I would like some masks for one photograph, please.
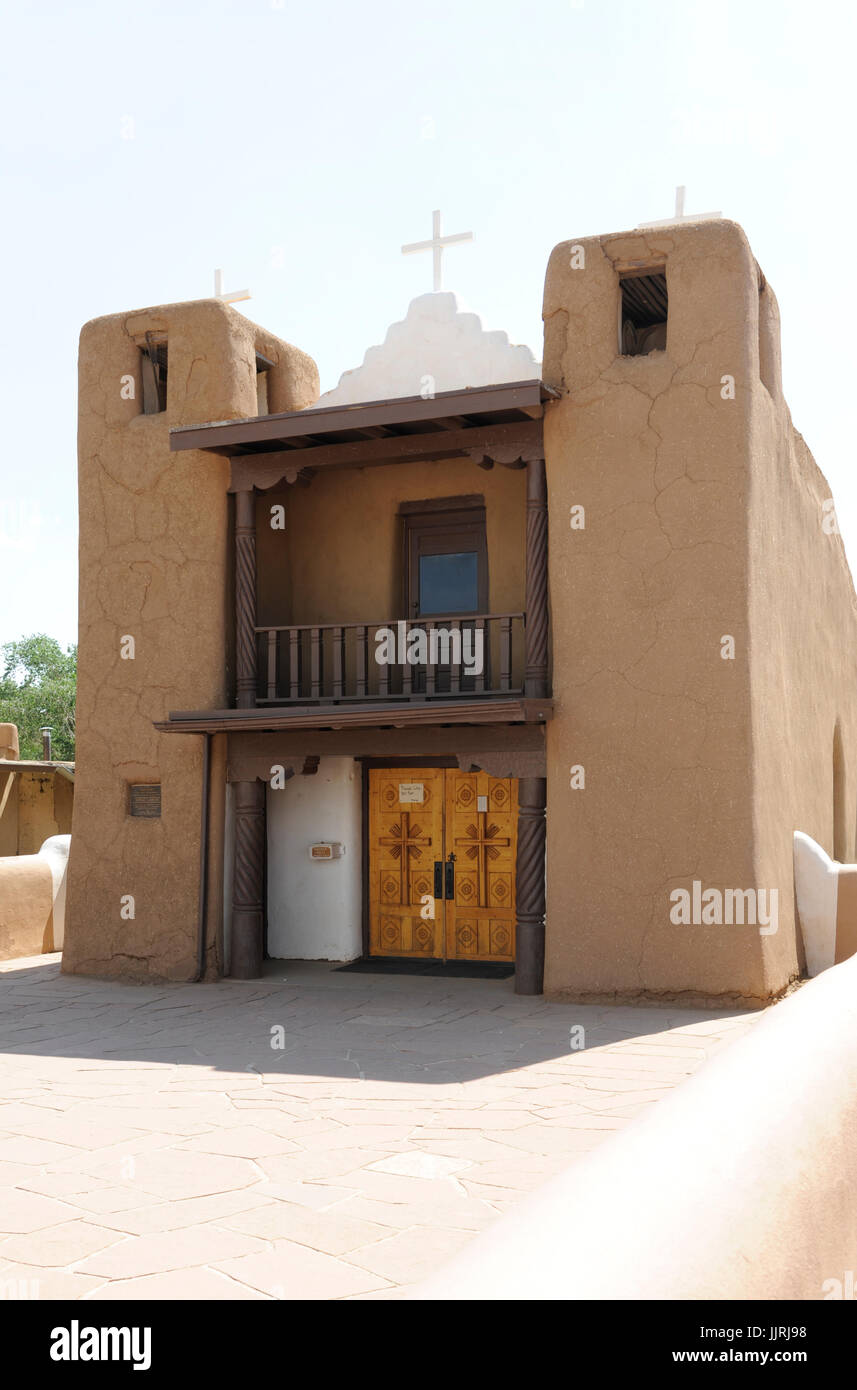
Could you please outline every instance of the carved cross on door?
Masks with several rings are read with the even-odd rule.
[[[411,853],[417,858],[421,857],[420,845],[431,845],[431,837],[420,835],[420,825],[409,826],[410,813],[406,811],[401,813],[401,820],[392,826],[390,835],[380,837],[379,843],[390,847],[392,857],[399,860],[400,890],[399,900],[402,905],[410,905],[410,894],[409,871]]]
[[[464,837],[456,839],[456,845],[462,846],[467,859],[477,859],[478,877],[478,906],[488,906],[487,897],[488,861],[499,857],[500,847],[509,847],[510,838],[500,836],[500,825],[486,823],[488,812],[480,811],[477,815],[478,825],[467,825]]]

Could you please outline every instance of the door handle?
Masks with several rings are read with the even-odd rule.
[[[454,900],[455,894],[455,853],[450,853],[448,860],[445,866],[445,896],[447,900]]]
[[[435,899],[443,899],[443,861],[434,861],[434,895]]]

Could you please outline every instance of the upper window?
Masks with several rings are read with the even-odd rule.
[[[430,616],[473,615],[486,612],[488,607],[488,583],[484,501],[481,497],[444,499],[422,503],[404,504],[405,516],[405,611],[409,620]]]
[[[666,350],[668,306],[666,276],[663,269],[654,269],[640,274],[628,273],[620,275],[620,351],[622,355],[645,355],[656,350]]]

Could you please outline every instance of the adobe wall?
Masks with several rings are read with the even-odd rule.
[[[836,520],[829,486],[793,423],[782,395],[778,310],[772,290],[765,284],[760,294],[760,367],[752,382],[752,467],[749,495],[749,561],[751,705],[753,763],[755,871],[758,881],[780,886],[780,933],[770,941],[766,961],[769,988],[774,991],[804,962],[800,932],[795,930],[792,835],[797,829],[811,835],[836,861],[854,863],[857,828],[857,601]]]
[[[750,682],[748,512],[757,348],[758,272],[745,235],[733,222],[717,222],[562,243],[550,256],[545,287],[545,380],[566,393],[547,408],[545,428],[549,506],[555,716],[548,726],[548,873],[546,993],[579,999],[694,998],[752,1001],[766,998],[788,980],[783,943],[751,926],[672,925],[670,892],[675,888],[755,888],[752,717]],[[632,358],[618,355],[619,271],[637,265],[666,266],[670,316],[666,350]],[[585,529],[571,529],[571,507],[585,507]],[[584,767],[585,789],[571,789],[570,768]],[[722,659],[722,638],[734,638],[735,659]],[[734,377],[735,399],[724,399],[722,377]]]
[[[114,315],[92,321],[81,332],[79,368],[80,633],[77,727],[78,764],[63,969],[71,972],[185,978],[194,971],[198,899],[202,739],[158,734],[152,724],[177,708],[222,707],[226,702],[225,660],[230,566],[226,460],[196,451],[170,454],[169,426],[257,415],[255,350],[277,364],[268,374],[268,404],[271,411],[301,408],[315,400],[318,390],[316,367],[306,355],[267,334],[222,301],[206,300]],[[169,339],[167,410],[156,415],[141,414],[140,346],[146,330]],[[128,816],[128,784],[161,781],[162,818],[139,819]],[[212,822],[222,826],[225,789],[222,776],[212,778]],[[134,660],[120,658],[120,638],[134,637]],[[134,920],[120,917],[121,898],[134,897]],[[135,381],[135,399],[122,399],[122,378]],[[216,893],[210,938],[222,928]]]
[[[0,857],[0,960],[16,959],[52,951],[54,947],[53,934],[53,916],[54,886],[49,859],[35,854]]]
[[[37,853],[47,838],[60,834],[68,834],[71,830],[74,788],[73,779],[47,765],[38,769],[31,766],[12,767],[0,764],[0,856],[28,855]]]
[[[18,855],[36,854],[47,839],[55,835],[70,833],[72,826],[74,783],[61,773],[49,770],[39,771],[24,769],[16,774],[18,787]]]
[[[18,851],[18,775],[14,769],[0,766],[0,857],[16,855]]]
[[[18,836],[18,808],[17,785],[15,770],[0,765],[0,857],[17,854]],[[3,721],[0,725],[0,759],[14,761],[19,760],[19,739],[17,725]]]

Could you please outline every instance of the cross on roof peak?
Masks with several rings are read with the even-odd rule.
[[[441,214],[438,209],[432,212],[432,236],[429,240],[405,245],[401,247],[402,254],[411,254],[431,249],[433,256],[433,292],[439,292],[442,288],[442,252],[449,245],[474,240],[473,233],[469,232],[441,236]]]
[[[223,291],[223,273],[221,269],[215,269],[214,275],[215,279],[215,286],[214,297],[226,303],[233,303],[251,299],[250,291],[246,289],[241,291],[227,292]]]
[[[722,216],[721,211],[713,212],[686,214],[684,210],[685,202],[686,186],[676,187],[675,212],[672,217],[655,221],[641,223],[637,225],[637,229],[653,228],[672,225],[679,222],[688,221],[694,222],[715,219]]]

